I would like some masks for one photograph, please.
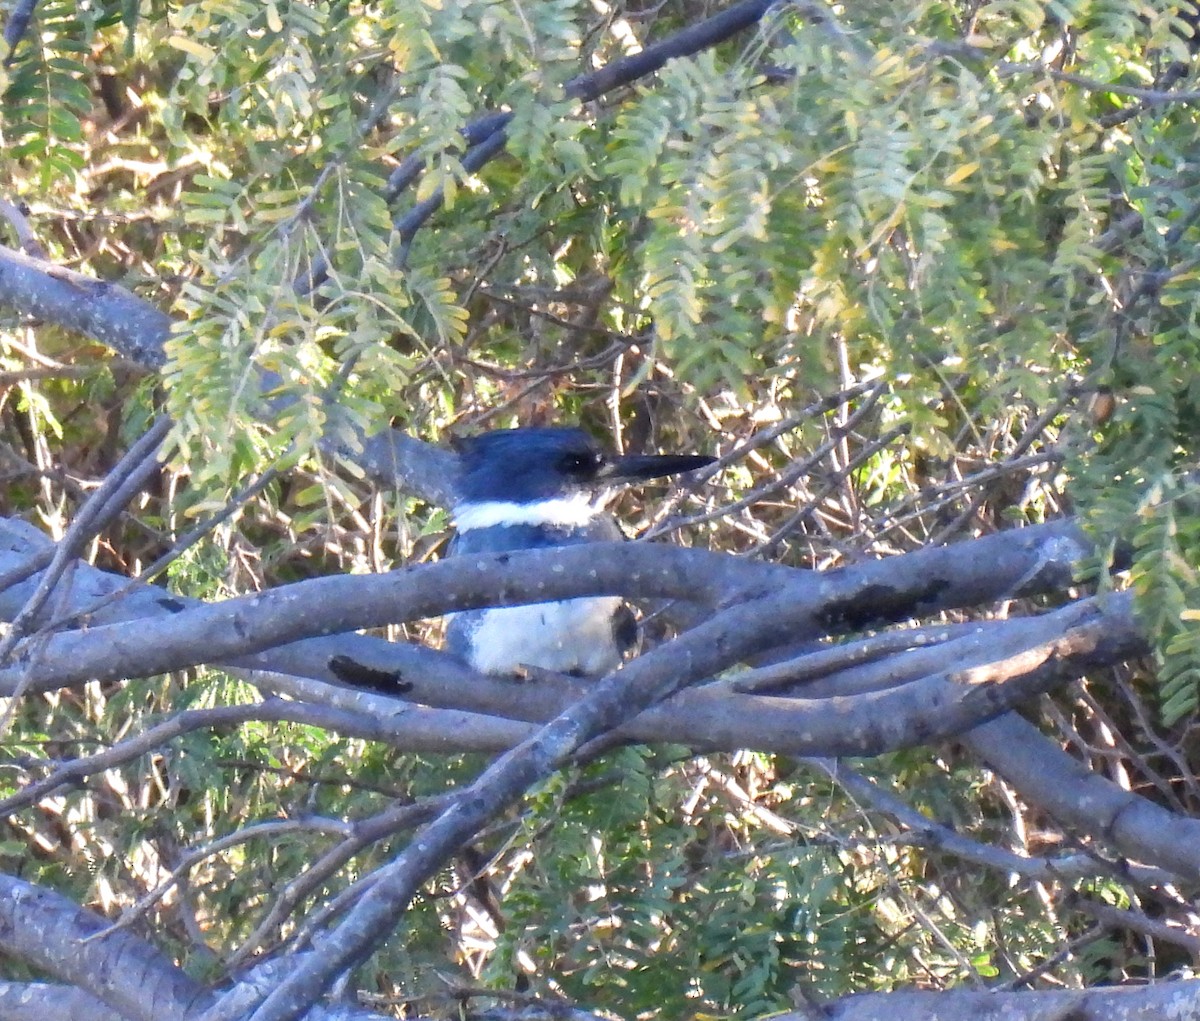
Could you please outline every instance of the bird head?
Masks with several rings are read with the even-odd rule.
[[[493,431],[457,441],[454,445],[462,460],[460,502],[505,501],[523,503],[569,497],[578,494],[597,494],[609,488],[692,471],[714,463],[711,457],[695,455],[610,455],[585,431],[577,428],[521,428]]]

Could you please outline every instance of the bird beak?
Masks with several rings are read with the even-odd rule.
[[[700,455],[629,455],[614,458],[601,467],[597,476],[600,481],[616,483],[631,483],[689,472],[711,465],[717,459]]]

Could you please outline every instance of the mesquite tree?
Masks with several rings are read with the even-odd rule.
[[[1193,770],[1200,650],[1200,499],[1194,474],[1200,356],[1195,11],[1184,0],[798,3],[424,2],[10,2],[0,78],[0,451],[5,479],[0,537],[0,820],[0,1019],[510,1016],[737,1017],[1200,1017],[1200,986],[1183,971],[1200,950],[1200,788]],[[579,420],[623,450],[681,449],[720,459],[686,484],[624,495],[615,507],[633,542],[439,560],[457,480],[449,438],[491,427]],[[596,594],[624,595],[642,615],[642,652],[607,678],[483,677],[439,651],[440,615],[457,609]]]

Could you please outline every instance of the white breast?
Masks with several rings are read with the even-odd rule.
[[[557,672],[596,676],[609,672],[621,663],[621,655],[613,636],[613,617],[623,602],[619,597],[590,597],[515,607],[489,609],[481,612],[474,624],[470,640],[470,662],[480,672],[496,675],[512,674],[520,664]]]

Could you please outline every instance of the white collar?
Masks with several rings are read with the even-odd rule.
[[[476,501],[460,503],[453,511],[453,522],[458,532],[497,526],[546,525],[565,527],[584,527],[591,524],[600,509],[593,501],[592,495],[583,491],[568,496],[551,498],[528,503],[501,501]]]

